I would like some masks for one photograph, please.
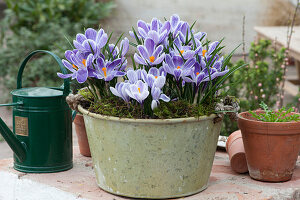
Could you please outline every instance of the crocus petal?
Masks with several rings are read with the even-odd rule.
[[[95,53],[96,51],[96,43],[92,40],[88,39],[84,41],[83,44],[84,49],[89,52]]]
[[[190,68],[195,64],[196,60],[195,58],[190,58],[190,59],[186,61],[183,67],[185,69]]]
[[[149,74],[152,74],[154,76],[159,76],[160,74],[159,73],[159,69],[155,67],[151,67],[149,70]]]
[[[149,29],[147,25],[144,21],[140,20],[138,20],[137,25],[139,27],[143,29],[145,33],[148,33],[149,31]]]
[[[89,28],[85,31],[85,35],[87,39],[90,39],[95,41],[96,40],[97,32],[97,31],[91,28]]]
[[[152,100],[151,104],[151,108],[153,111],[156,107],[157,108],[158,105],[157,100]]]
[[[134,55],[134,58],[135,62],[140,63],[138,64],[146,65],[147,64],[144,59],[140,57],[136,52]]]
[[[195,55],[195,52],[193,51],[185,51],[183,54],[184,59],[188,59],[187,60],[191,58]]]
[[[144,29],[143,29],[139,27],[138,28],[138,32],[141,37],[145,39],[146,37],[147,39],[147,34]]]
[[[166,21],[160,30],[160,33],[162,33],[166,31],[167,31],[167,35],[169,33],[171,26],[169,21]]]
[[[157,18],[153,18],[151,22],[151,30],[153,30],[157,32],[158,32],[158,26],[159,26]]]
[[[86,67],[91,66],[92,66],[92,65],[94,58],[93,54],[91,54],[87,57],[86,62]]]
[[[147,50],[144,46],[140,45],[138,45],[137,48],[140,54],[145,60],[149,59],[150,56],[149,55]]]
[[[164,94],[161,94],[160,97],[160,99],[166,102],[169,102],[170,100],[170,98]]]
[[[103,71],[101,69],[106,66],[105,65],[104,61],[101,57],[97,59],[96,62],[96,67],[95,65],[96,69],[98,69],[99,71]]]
[[[104,32],[105,31],[101,28],[97,33],[96,39],[96,43],[98,43]]]
[[[82,44],[81,44],[75,40],[73,40],[73,44],[75,47],[76,48],[79,50],[84,51],[85,49]]]
[[[186,82],[192,82],[194,81],[190,78],[186,76],[183,76],[182,79]]]
[[[161,45],[159,45],[155,50],[152,55],[153,56],[156,58],[157,58],[159,54],[163,51],[163,46]]]
[[[117,59],[110,63],[107,67],[107,71],[109,72],[115,68],[115,67],[121,63],[121,58]]]
[[[171,57],[168,53],[165,57],[166,59],[166,64],[167,64],[169,68],[175,68],[175,66]],[[169,73],[170,73],[167,69],[166,71]]]
[[[156,78],[154,84],[154,86],[160,88],[160,89],[164,86],[166,79],[164,76],[160,76]]]
[[[65,67],[70,71],[73,72],[77,70],[74,70],[73,66],[67,61],[63,59],[62,62]]]
[[[177,14],[173,14],[175,15],[172,15],[170,20],[170,24],[173,30],[175,29],[178,24],[178,23],[180,19],[178,15]]]
[[[129,41],[126,36],[121,42],[120,47],[120,51],[122,48],[122,54],[121,55],[122,57],[126,55],[125,54],[128,52],[129,46]]]
[[[180,66],[181,67],[184,63],[183,58],[182,60],[181,56],[173,56],[173,62],[175,66],[174,67]]]
[[[108,39],[108,37],[106,33],[104,33],[97,43],[97,47],[99,48],[103,48],[106,44]]]
[[[68,51],[65,51],[65,56],[68,61],[71,61],[71,56],[73,53],[74,52],[70,50],[66,50]]]
[[[182,72],[183,71],[179,69],[175,69],[174,72],[174,76],[177,81],[179,80]]]
[[[156,87],[152,87],[151,92],[152,97],[154,100],[158,100],[161,94],[161,89]]]
[[[220,42],[216,41],[214,42],[209,45],[208,52],[206,52],[210,55],[216,48],[219,43]]]
[[[77,77],[76,77],[78,82],[80,83],[84,83],[87,79],[88,75],[88,73],[86,69],[80,68],[77,72]]]
[[[150,56],[152,56],[154,51],[155,43],[151,38],[147,38],[145,41],[145,46],[147,50],[148,54],[147,60]]]
[[[133,31],[129,31],[129,35],[133,38],[135,39],[135,35],[134,35]]]
[[[173,74],[173,68],[171,68],[168,64],[167,65],[164,61],[162,66],[164,70],[164,71],[170,74]]]
[[[138,77],[136,72],[133,70],[128,70],[127,72],[127,76],[129,80],[130,83],[136,83],[138,81]]]
[[[162,55],[157,58],[156,59],[152,64],[155,65],[159,64],[163,61],[165,57],[165,53],[162,54]]]
[[[80,33],[76,35],[76,41],[80,43],[81,44],[87,39],[85,35]]]
[[[158,44],[159,40],[159,36],[158,32],[151,30],[150,32],[149,30],[148,37],[151,38],[154,42],[156,44]]]
[[[164,41],[168,34],[168,31],[166,30],[161,34],[159,35],[159,39],[157,44],[160,44]]]
[[[121,71],[116,71],[115,74],[115,76],[119,76],[117,77],[122,76],[126,75],[126,73]]]
[[[128,89],[125,89],[126,92],[128,96],[129,96],[134,99],[135,99],[135,96],[131,93],[130,89],[130,85]]]
[[[58,77],[62,78],[63,79],[69,78],[74,74],[67,74],[57,73]]]
[[[110,86],[110,91],[116,96],[121,97],[121,96],[117,90],[115,88],[111,87]]]

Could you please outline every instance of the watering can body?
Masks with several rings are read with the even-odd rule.
[[[14,152],[14,168],[19,171],[30,173],[45,173],[63,171],[72,168],[72,158],[73,154],[72,149],[72,118],[71,110],[66,102],[66,97],[69,92],[69,82],[65,79],[64,88],[35,87],[29,88],[22,88],[22,74],[25,66],[30,57],[39,52],[47,53],[53,56],[61,66],[60,59],[53,53],[45,51],[35,51],[26,58],[20,68],[17,81],[17,89],[11,92],[13,101],[13,104],[5,104],[13,106],[13,134],[0,118],[0,132]]]

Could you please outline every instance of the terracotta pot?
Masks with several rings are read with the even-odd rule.
[[[238,125],[241,130],[245,149],[247,162],[250,176],[254,179],[263,181],[276,182],[287,181],[291,179],[300,148],[300,122],[265,122],[259,121],[253,118],[250,113],[244,112],[239,114]],[[256,113],[260,113],[264,111],[256,111]]]
[[[228,137],[226,144],[226,150],[228,153],[231,167],[235,172],[240,173],[244,173],[248,172],[248,170],[245,152],[241,132],[242,131],[238,130],[234,132]]]
[[[91,157],[91,155],[88,140],[86,132],[85,124],[84,123],[84,119],[82,115],[78,114],[77,114],[74,120],[75,128],[78,139],[78,143],[80,151],[80,152],[83,156],[90,157]]]

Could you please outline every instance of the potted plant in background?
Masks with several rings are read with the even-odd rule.
[[[91,155],[85,126],[84,121],[82,114],[81,114],[77,112],[75,117],[73,121],[74,122],[75,130],[77,137],[80,154],[87,157],[91,157]],[[87,85],[85,84],[79,84],[76,80],[72,80],[70,86],[72,91],[72,95],[67,96],[68,101],[75,102],[81,102],[80,99],[83,100],[85,100],[82,98],[77,98],[81,96],[74,96],[78,93],[85,88],[86,88]],[[76,109],[73,104],[69,106],[72,107],[70,108],[74,110]]]
[[[88,28],[84,34],[78,34],[73,42],[75,49],[66,51],[64,64],[72,73],[65,75],[58,73],[58,77],[65,78],[71,77],[81,83],[87,82],[89,85],[86,90],[82,90],[79,96],[84,98],[85,102],[78,105],[78,110],[83,114],[89,142],[98,185],[104,190],[119,195],[141,198],[167,198],[184,196],[196,193],[206,188],[211,170],[221,125],[215,110],[216,105],[222,104],[221,98],[218,94],[218,90],[224,87],[224,81],[235,71],[245,65],[239,65],[229,70],[227,66],[234,52],[223,58],[220,51],[224,48],[219,41],[211,42],[206,39],[206,33],[193,31],[194,24],[190,26],[187,22],[180,20],[179,16],[173,15],[169,20],[161,21],[155,18],[149,23],[139,20],[137,24],[137,32],[133,27],[130,35],[137,41],[130,44],[138,50],[132,58],[132,67],[127,65],[127,60],[125,56],[129,48],[129,39],[120,36],[115,45],[110,43],[111,34],[107,35],[102,28],[98,31]],[[69,104],[79,104],[75,101]]]
[[[287,111],[283,108],[277,111],[270,110],[266,104],[260,103],[263,110],[244,112],[239,114],[238,125],[241,130],[244,144],[249,173],[251,177],[257,180],[273,182],[287,181],[291,179],[300,148],[300,114],[292,112],[292,108]]]

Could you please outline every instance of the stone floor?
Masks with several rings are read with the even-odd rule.
[[[15,171],[12,167],[12,158],[0,160],[0,200],[13,200],[17,199],[26,200],[40,199],[47,200],[60,200],[83,199],[114,200],[129,199],[123,197],[112,195],[102,190],[97,186],[94,173],[92,167],[92,163],[91,159],[80,155],[78,147],[74,146],[74,165],[73,169],[64,172],[45,174],[28,174]],[[208,200],[206,199],[217,200],[223,199],[234,200],[249,199],[249,200],[272,199],[277,200],[300,199],[300,156],[299,158],[294,173],[293,177],[290,181],[282,183],[269,183],[256,181],[250,178],[248,174],[237,174],[231,170],[227,154],[218,150],[215,157],[211,175],[209,180],[209,184],[207,189],[200,193],[182,199],[191,200]]]

